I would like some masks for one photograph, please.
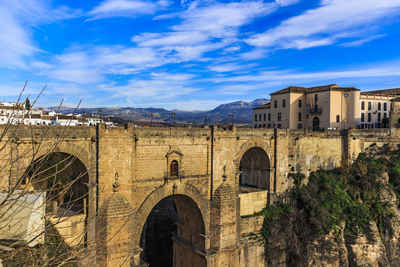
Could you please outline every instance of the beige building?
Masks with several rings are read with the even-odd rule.
[[[323,129],[339,129],[356,128],[358,122],[360,118],[360,90],[353,87],[341,87],[334,84],[323,86],[313,87],[309,88],[292,86],[273,93],[271,95],[270,109],[262,108],[259,109],[255,108],[253,118],[254,126],[256,126],[255,115],[263,112],[270,115],[270,120],[266,121],[267,128],[312,129],[316,130]],[[260,125],[259,120],[257,125]]]
[[[271,128],[271,119],[270,108],[271,104],[269,103],[253,108],[253,128]]]
[[[360,120],[358,124],[359,128],[363,129],[376,128],[384,128],[389,126],[389,113],[391,105],[391,99],[392,99],[400,94],[400,88],[393,89],[377,90],[374,91],[362,92],[360,96]]]

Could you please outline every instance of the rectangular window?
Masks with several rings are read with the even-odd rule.
[[[281,112],[278,112],[277,117],[278,121],[281,121]]]
[[[282,107],[285,108],[286,106],[286,101],[284,98],[282,101]]]
[[[278,128],[280,129],[281,128],[281,124],[278,124],[277,127]]]
[[[383,118],[386,118],[387,117],[387,113],[383,113]]]
[[[365,103],[363,100],[361,103],[361,110],[365,110]]]
[[[303,107],[302,106],[302,100],[299,100],[298,105],[299,108]]]
[[[376,120],[381,121],[381,113],[380,112],[376,113],[378,114],[378,119]]]
[[[300,111],[298,114],[298,121],[302,121],[302,114]]]
[[[266,114],[264,112],[263,116],[263,120],[266,121]]]
[[[371,107],[371,102],[368,102],[368,110],[372,110],[371,109],[372,105]]]
[[[314,99],[315,97],[315,102],[319,101],[318,100],[318,94],[315,94]]]
[[[298,124],[297,128],[300,129],[302,129],[302,124]]]
[[[381,103],[379,101],[378,106],[378,110],[381,110]]]
[[[254,120],[257,121],[257,114],[255,114],[255,116]]]
[[[259,114],[259,121],[261,121],[261,114]]]
[[[279,101],[275,100],[274,103],[274,108],[277,108],[277,102]]]
[[[387,111],[387,103],[384,103],[384,105],[383,110],[386,111]]]
[[[340,115],[336,115],[336,122],[339,123],[340,121]]]
[[[272,114],[268,113],[268,121],[271,121],[271,115]]]
[[[363,113],[361,113],[361,122],[364,122],[365,120],[365,114]]]
[[[371,113],[368,113],[368,122],[371,122]]]

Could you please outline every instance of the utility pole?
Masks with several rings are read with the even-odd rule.
[[[151,127],[153,126],[153,120],[154,114],[152,113],[150,114],[151,120],[150,128]]]
[[[235,114],[231,113],[230,112],[229,117],[231,120],[231,125],[233,128],[234,122],[234,115]]]
[[[173,111],[172,115],[174,127],[176,127],[176,113],[174,112]]]

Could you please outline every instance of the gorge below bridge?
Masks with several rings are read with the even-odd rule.
[[[88,257],[89,263],[101,266],[215,266],[263,266],[265,261],[263,243],[249,237],[259,234],[263,221],[262,216],[252,216],[267,205],[284,197],[294,184],[287,174],[300,172],[306,174],[319,169],[332,169],[354,159],[369,146],[400,143],[398,130],[389,129],[310,132],[303,130],[228,128],[220,128],[213,126],[201,128],[182,127],[160,128],[137,128],[127,124],[124,128],[108,129],[102,124],[94,127],[18,126],[8,129],[2,142],[8,144],[0,153],[4,165],[5,159],[11,157],[10,176],[8,183],[2,182],[3,187],[21,183],[19,178],[26,174],[34,161],[53,156],[60,159],[70,156],[76,159],[77,168],[85,170],[85,174],[75,187],[75,194],[84,194],[85,211],[81,214],[71,215],[68,220],[74,220],[74,216],[84,218],[81,225],[73,230],[60,233],[65,236],[85,232],[83,240],[72,242],[66,236],[66,243],[85,243],[93,257]]]

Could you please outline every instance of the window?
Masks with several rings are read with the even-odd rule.
[[[170,168],[170,175],[171,177],[175,177],[179,176],[179,169],[178,162],[176,160],[172,160],[174,161],[171,161]]]
[[[282,107],[285,108],[286,106],[286,101],[284,98],[282,101]]]
[[[387,113],[383,113],[383,118],[386,118],[387,117]]]
[[[365,110],[365,103],[363,100],[361,103],[361,110]]]
[[[298,105],[299,108],[303,107],[302,106],[302,100],[299,100]]]
[[[297,128],[300,129],[302,129],[302,124],[298,124]]]
[[[272,114],[268,113],[268,121],[271,121],[271,115]]]
[[[259,114],[259,121],[261,121],[261,114]]]
[[[361,113],[361,122],[364,122],[365,120],[365,114],[363,113]]]
[[[302,114],[300,111],[298,114],[298,121],[302,121]]]
[[[278,121],[281,121],[281,112],[278,112],[277,117]]]
[[[387,103],[384,103],[384,105],[383,110],[386,111],[387,111]]]
[[[340,115],[336,115],[336,122],[339,123],[340,121]]]
[[[371,113],[368,113],[368,122],[371,122]]]
[[[376,113],[378,114],[378,119],[376,120],[381,121],[381,113],[380,112]]]
[[[275,100],[274,103],[274,108],[277,108],[277,100]]]
[[[371,110],[371,102],[368,102],[368,110]]]
[[[277,127],[278,128],[280,129],[281,128],[281,124],[278,124]]]
[[[257,114],[255,114],[255,119],[253,120],[257,121]]]
[[[266,121],[266,114],[264,112],[263,116],[263,120]]]
[[[381,110],[381,103],[379,101],[378,106],[378,110]]]
[[[318,94],[315,94],[314,99],[315,97],[315,102],[319,101],[318,100]]]

